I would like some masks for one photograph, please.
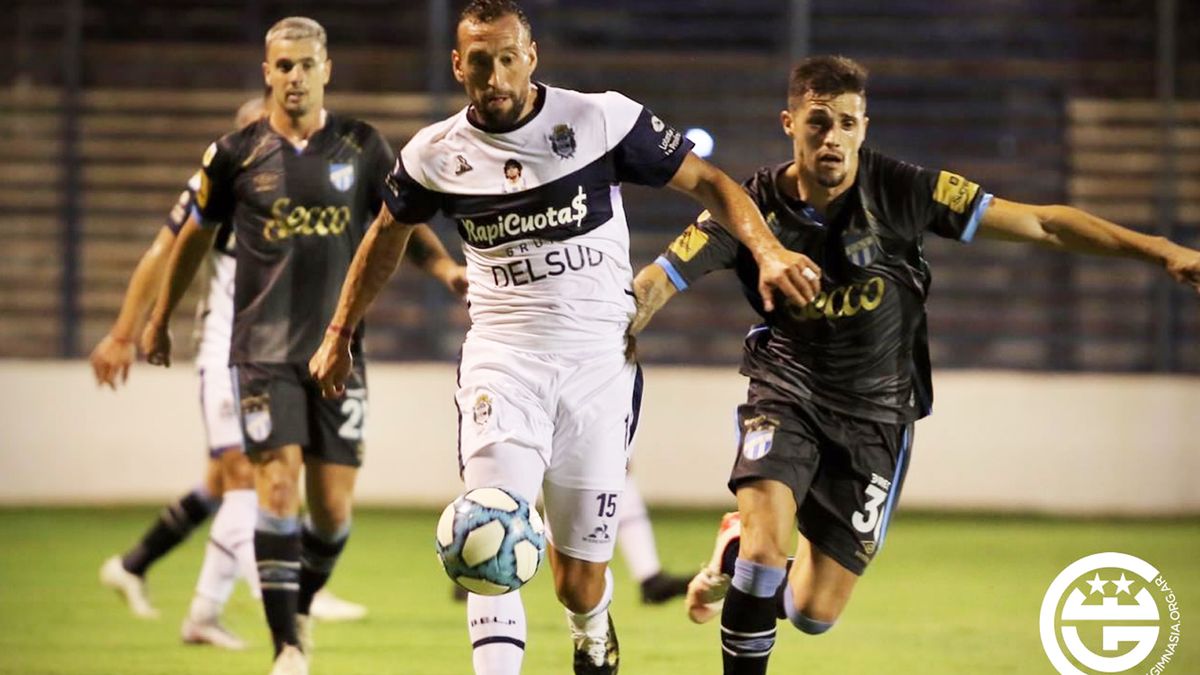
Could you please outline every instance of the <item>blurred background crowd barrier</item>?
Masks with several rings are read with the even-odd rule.
[[[641,101],[678,127],[705,128],[716,140],[712,160],[738,178],[791,155],[778,124],[790,62],[808,53],[840,53],[859,59],[871,70],[869,144],[908,161],[962,173],[998,195],[1027,202],[1075,204],[1132,227],[1200,246],[1200,3],[1175,0],[899,0],[883,3],[867,0],[526,0],[541,54],[540,80],[582,90],[617,89]],[[327,26],[334,69],[328,107],[372,121],[399,148],[415,130],[463,104],[447,62],[457,6],[448,0],[245,1],[17,0],[0,26],[0,236],[5,244],[0,276],[0,357],[51,358],[84,356],[112,321],[133,265],[155,233],[209,142],[228,130],[235,106],[261,89],[262,37],[270,23],[290,13],[312,16]],[[1196,301],[1149,266],[1117,260],[1088,260],[989,241],[965,246],[929,239],[927,252],[934,269],[931,329],[934,364],[941,368],[1200,373],[1200,321]],[[639,346],[647,362],[725,365],[737,363],[741,334],[754,320],[731,276],[700,283],[661,315]],[[375,360],[454,360],[466,323],[465,312],[437,287],[405,271],[370,315],[368,347]],[[649,262],[696,213],[689,201],[630,188],[627,199],[635,266]],[[438,228],[453,250],[458,247],[452,226]]]

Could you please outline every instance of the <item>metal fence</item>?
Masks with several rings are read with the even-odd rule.
[[[1165,0],[980,0],[968,3],[939,0],[700,0],[527,0],[545,81],[582,90],[619,89],[681,127],[703,126],[717,138],[713,160],[736,177],[787,157],[790,149],[777,126],[790,61],[806,53],[843,53],[870,68],[870,143],[896,157],[965,174],[1000,196],[1036,203],[1074,203],[1136,228],[1200,245],[1200,3]],[[447,0],[407,3],[379,0],[273,2],[68,0],[58,4],[17,2],[0,31],[9,56],[0,65],[0,232],[8,245],[0,276],[0,356],[57,357],[84,354],[112,320],[125,280],[209,137],[221,134],[221,106],[259,87],[262,34],[273,21],[288,14],[307,14],[327,25],[336,72],[330,99],[376,123],[395,121],[395,111],[370,102],[401,94],[421,102],[388,134],[398,145],[418,124],[440,118],[460,104],[447,66],[455,9]],[[1200,372],[1200,303],[1148,266],[1117,260],[1090,260],[1005,244],[928,242],[935,280],[930,312],[936,366],[1071,370]],[[671,304],[639,346],[648,361],[731,363],[738,359],[741,332],[754,320],[731,277],[715,275]],[[453,359],[467,319],[460,309],[415,275],[400,275],[371,316],[369,348],[377,359]],[[627,191],[635,266],[649,262],[696,211],[688,201],[636,188]]]

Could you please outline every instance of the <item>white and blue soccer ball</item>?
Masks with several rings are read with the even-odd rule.
[[[471,490],[455,499],[442,513],[437,527],[436,549],[447,575],[456,583],[473,593],[492,596],[504,594],[518,589],[533,578],[545,554],[546,540],[543,523],[537,512],[519,495],[501,487],[488,487]]]

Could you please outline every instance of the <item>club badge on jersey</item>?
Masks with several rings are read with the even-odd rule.
[[[761,416],[744,421],[745,433],[742,444],[742,455],[749,460],[757,460],[767,455],[772,449],[774,434],[778,425],[778,421],[764,416]]]
[[[335,188],[341,192],[346,192],[353,187],[355,179],[355,172],[353,164],[345,163],[331,163],[329,171],[330,182]]]
[[[270,402],[269,395],[265,395],[244,398],[241,402],[242,408],[243,426],[248,439],[258,443],[265,441],[270,435],[272,430],[272,420],[270,414]]]

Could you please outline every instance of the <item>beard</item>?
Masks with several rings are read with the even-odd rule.
[[[509,93],[507,95],[511,104],[507,109],[499,110],[490,109],[486,105],[474,105],[475,112],[480,122],[487,127],[497,129],[506,129],[515,126],[518,122],[528,100],[529,90]]]

